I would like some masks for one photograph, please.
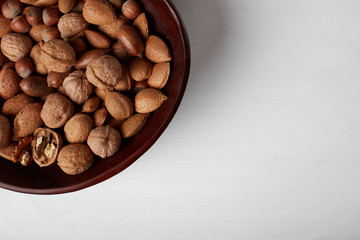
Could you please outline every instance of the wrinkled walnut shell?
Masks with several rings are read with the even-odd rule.
[[[63,86],[66,94],[73,102],[77,104],[81,104],[85,102],[89,97],[91,94],[93,90],[93,85],[87,80],[85,72],[81,71],[82,70],[77,70],[72,73],[64,79]]]
[[[50,94],[47,98],[44,104],[43,108],[41,112],[41,117],[47,127],[55,129],[63,126],[69,118],[73,115],[74,111],[74,107],[70,100],[64,96],[57,93],[53,93],[55,94]]]
[[[87,143],[94,154],[95,154],[103,158],[109,157],[113,155],[117,152],[121,145],[121,136],[119,132],[113,128],[109,126],[100,126],[102,127],[98,127],[91,131],[87,141]]]
[[[65,124],[64,131],[66,139],[69,143],[81,143],[86,141],[91,131],[94,127],[94,124],[90,116],[84,113],[78,113],[69,119],[67,123]]]
[[[58,158],[57,163],[62,170],[67,174],[72,175],[76,175],[81,173],[89,169],[92,165],[94,161],[94,156],[90,149],[87,145],[81,144],[69,144],[61,149]]]

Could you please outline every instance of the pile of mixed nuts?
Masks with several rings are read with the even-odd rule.
[[[149,33],[148,19],[140,3],[134,0],[5,0],[0,17],[0,37],[1,41],[0,64],[2,68],[0,72],[0,157],[27,166],[33,161],[41,167],[45,167],[56,162],[65,173],[72,175],[79,174],[90,168],[94,161],[94,154],[102,158],[110,157],[119,150],[123,138],[130,138],[139,132],[146,123],[151,112],[157,110],[168,98],[161,90],[169,80],[171,53],[165,41],[158,36]]]

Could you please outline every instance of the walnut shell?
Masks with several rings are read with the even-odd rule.
[[[41,117],[47,127],[55,129],[58,128],[62,127],[73,114],[74,112],[74,107],[70,100],[64,96],[57,93],[53,93],[55,94],[50,94],[47,98],[44,104],[43,108],[41,112]]]
[[[33,134],[37,128],[38,128],[44,124],[43,120],[41,119],[40,115],[42,108],[42,104],[40,103],[31,103],[33,104],[29,104],[22,109],[16,116],[14,122],[14,128],[13,130],[15,139],[16,138],[22,138]]]
[[[5,147],[9,145],[11,137],[11,131],[10,124],[9,120],[5,117],[1,115],[0,116],[0,149]]]
[[[10,116],[15,117],[23,108],[29,104],[34,103],[34,99],[24,93],[21,93],[10,99],[5,102],[2,108],[1,113],[7,116]]]
[[[89,146],[93,153],[101,157],[102,158],[111,157],[117,152],[121,145],[121,136],[119,132],[113,128],[109,126],[100,126],[91,131],[87,141],[88,146]]]
[[[35,71],[40,74],[43,75],[48,74],[49,70],[48,71],[47,65],[44,64],[41,60],[41,49],[44,44],[45,43],[41,42],[37,44],[32,48],[30,55],[30,57],[33,61],[35,66]]]
[[[46,64],[48,70],[58,72],[60,73],[68,71],[71,67],[75,65],[76,61],[76,57],[74,49],[65,41],[61,39],[53,39],[43,44],[41,48],[41,62]]]
[[[81,173],[89,169],[92,165],[94,161],[94,156],[90,149],[87,145],[81,144],[69,144],[61,149],[58,158],[57,163],[62,170],[67,174],[72,175],[76,175]]]
[[[91,131],[94,127],[94,124],[90,116],[84,113],[78,113],[71,117],[65,125],[64,130],[65,136],[68,142],[71,143],[81,143],[86,141]]]
[[[58,24],[58,29],[60,33],[62,38],[65,38],[73,36],[79,33],[84,30],[88,27],[88,23],[86,21],[83,17],[81,13],[67,13],[60,18]]]
[[[131,116],[133,113],[134,108],[133,103],[130,98],[120,93],[116,92],[108,92],[105,99],[105,104],[106,108],[108,111],[115,119],[120,120],[124,120]]]
[[[93,85],[86,79],[86,73],[80,70],[77,70],[72,73],[64,79],[63,86],[66,94],[73,102],[77,104],[81,104],[85,102],[89,97],[92,93],[93,89]]]
[[[34,138],[31,143],[32,153],[33,158],[36,163],[41,167],[45,167],[50,165],[56,161],[59,151],[64,143],[60,134],[48,128],[38,128],[34,133]]]
[[[24,57],[30,53],[32,47],[32,43],[30,39],[30,38],[23,34],[19,33],[7,33],[1,40],[1,50],[4,55],[12,61],[15,62]]]
[[[113,87],[116,86],[122,77],[122,68],[120,63],[115,57],[108,55],[103,55],[93,60],[87,65],[86,74],[88,80],[94,85],[99,88],[103,90],[113,90]]]

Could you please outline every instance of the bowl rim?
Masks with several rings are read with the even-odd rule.
[[[179,107],[185,92],[190,72],[191,60],[190,44],[188,34],[185,26],[178,11],[171,0],[163,0],[175,18],[176,23],[180,30],[180,34],[179,37],[184,47],[184,51],[183,54],[185,67],[182,76],[179,78],[182,79],[180,87],[177,95],[175,98],[175,103],[172,107],[170,112],[167,113],[167,116],[164,121],[148,141],[146,141],[144,146],[140,149],[134,152],[127,158],[117,165],[97,175],[93,178],[69,186],[40,189],[36,188],[24,187],[8,184],[9,183],[0,182],[0,187],[4,189],[21,193],[29,194],[48,195],[69,193],[81,190],[100,183],[118,174],[123,171],[131,165],[150,149],[150,148],[159,138],[168,126],[175,115]]]

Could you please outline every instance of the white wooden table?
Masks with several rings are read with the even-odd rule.
[[[187,90],[178,112],[168,128],[152,148],[129,168],[111,179],[87,189],[63,195],[43,196],[22,194],[0,189],[0,239],[105,239],[208,240],[212,239],[237,240],[355,240],[360,239],[360,50],[360,1],[348,0],[173,0],[187,26],[192,48],[192,68]]]

